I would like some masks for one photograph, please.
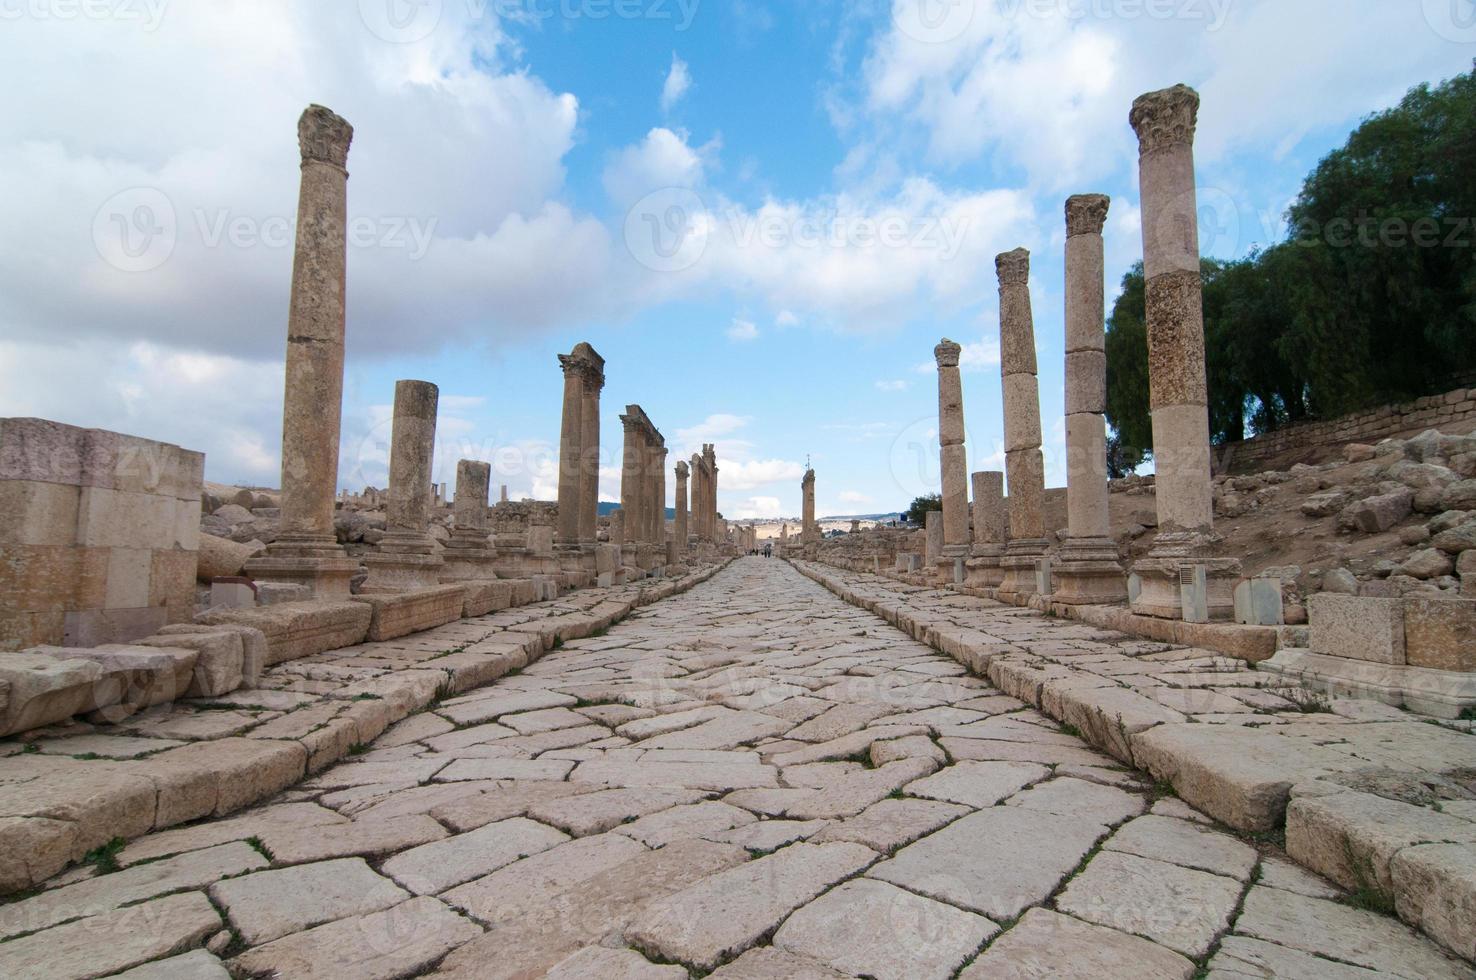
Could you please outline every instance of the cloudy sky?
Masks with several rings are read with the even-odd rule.
[[[1062,484],[1062,201],[1073,192],[1109,193],[1108,291],[1141,253],[1134,139],[1125,119],[1136,94],[1185,81],[1203,93],[1198,155],[1204,252],[1228,258],[1282,235],[1281,215],[1307,171],[1367,113],[1394,103],[1410,86],[1470,69],[1476,49],[1472,0],[215,0],[0,0],[0,227],[0,415],[32,415],[142,435],[206,452],[209,480],[277,485],[282,367],[298,180],[295,120],[309,102],[327,105],[353,122],[347,376],[340,484],[384,485],[389,406],[397,377],[435,381],[442,391],[437,473],[451,481],[458,457],[489,459],[514,496],[554,497],[561,382],[555,355],[586,339],[606,356],[604,498],[618,499],[620,406],[641,403],[678,455],[718,444],[722,510],[731,517],[796,515],[805,458],[814,458],[822,515],[887,511],[936,486],[934,344],[945,335],[963,343],[971,469],[1002,466],[995,254],[1030,248],[1049,481]]]

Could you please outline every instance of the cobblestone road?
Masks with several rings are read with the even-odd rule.
[[[1230,835],[1039,714],[777,561],[743,559],[692,592],[642,610],[600,637],[568,643],[520,673],[404,721],[362,753],[247,814],[150,835],[125,847],[108,873],[72,872],[41,893],[0,908],[0,976],[98,976],[132,948],[160,958],[127,977],[452,977],[667,978],[819,978],[1190,977],[1207,967],[1209,977],[1471,977],[1470,971],[1392,919],[1362,910],[1273,852]]]

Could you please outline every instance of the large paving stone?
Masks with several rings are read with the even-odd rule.
[[[487,825],[477,830],[403,851],[383,863],[382,871],[417,896],[437,894],[492,872],[522,858],[551,848],[570,839],[564,833],[526,818],[513,819]]]
[[[1055,904],[1059,910],[1087,921],[1151,939],[1196,959],[1209,951],[1215,937],[1226,929],[1240,899],[1242,884],[1232,879],[1132,855],[1103,851],[1070,883]]]
[[[688,972],[680,966],[653,964],[632,950],[590,946],[561,961],[546,974],[546,980],[687,980]]]
[[[116,975],[114,980],[231,980],[231,974],[216,956],[204,950],[196,950],[189,953],[163,960],[158,960]]]
[[[1033,909],[958,976],[963,980],[1138,980],[1187,980],[1195,974],[1195,964],[1181,955],[1149,941],[1043,909]]]
[[[1240,881],[1248,880],[1257,865],[1259,854],[1255,849],[1228,835],[1189,821],[1154,815],[1148,815],[1132,820],[1109,839],[1104,846],[1106,850],[1131,854],[1230,877]]]
[[[617,789],[589,792],[539,803],[528,807],[527,814],[534,819],[561,829],[577,837],[603,833],[629,821],[681,805],[695,803],[705,796],[701,791],[636,789]],[[585,787],[591,791],[597,787]]]
[[[643,758],[638,760],[597,760],[580,763],[568,777],[574,782],[626,788],[644,788],[691,789],[717,792],[745,788],[773,787],[778,785],[777,771],[770,766],[754,763],[726,763],[649,761]]]
[[[131,842],[118,855],[119,864],[126,866],[167,856],[212,847],[233,841],[244,841],[252,837],[259,837],[273,829],[295,829],[332,824],[348,824],[347,818],[332,810],[311,802],[297,802],[270,805],[230,818],[154,833]]]
[[[373,872],[361,858],[322,862],[279,870],[266,871],[214,884],[210,889],[211,898],[225,909],[232,925],[248,945],[255,946],[332,921],[383,910],[399,904],[412,897],[389,880]]]
[[[883,765],[873,770],[862,769],[845,775],[814,791],[808,796],[788,806],[785,814],[794,819],[832,819],[856,815],[906,786],[938,769],[938,763],[932,759],[905,759]]]
[[[742,866],[716,874],[655,903],[634,920],[626,936],[633,944],[666,961],[679,962],[710,970],[754,945],[798,907],[812,900],[831,885],[864,869],[877,854],[859,845],[838,843],[825,845],[797,844]]]
[[[747,856],[740,847],[701,841],[681,841],[656,851],[645,853],[584,880],[548,900],[519,909],[519,917],[451,954],[441,967],[443,975],[470,980],[492,980],[537,976],[582,948],[629,935],[628,925],[649,907],[699,881],[746,861]]]
[[[751,949],[736,960],[709,975],[722,980],[773,980],[780,977],[790,980],[841,980],[846,976],[816,961],[769,946]]]
[[[811,840],[815,843],[850,841],[862,844],[882,854],[889,854],[971,812],[964,806],[920,799],[888,799],[876,803],[859,814],[828,826]]]
[[[234,969],[247,975],[281,978],[352,977],[356,980],[391,980],[416,974],[431,966],[448,952],[481,936],[484,930],[435,899],[421,896],[383,911],[347,918],[276,940],[245,953],[231,963]]]
[[[1468,960],[1476,960],[1476,845],[1426,844],[1402,850],[1392,861],[1393,892],[1400,917]]]
[[[686,806],[680,806],[649,815],[617,828],[617,832],[630,837],[652,848],[662,847],[677,840],[702,837],[755,822],[756,818],[749,812],[717,801],[710,801]]]
[[[325,825],[303,828],[269,828],[258,837],[277,865],[303,864],[343,857],[379,857],[448,837],[448,832],[436,821],[425,814],[399,817],[361,820],[345,825]]]
[[[1039,784],[1009,799],[1007,805],[1065,815],[1082,816],[1101,823],[1117,824],[1143,812],[1147,804],[1142,796],[1113,787],[1068,777],[1059,777]]]
[[[526,910],[541,907],[561,893],[585,881],[646,853],[644,846],[625,836],[611,833],[573,840],[528,857],[440,895],[443,900],[482,921],[496,924],[520,917]]]
[[[1326,900],[1311,898],[1275,889],[1255,887],[1248,892],[1236,928],[1236,933],[1411,980],[1468,980],[1473,975],[1468,967],[1457,963],[1427,939],[1393,919]]]
[[[986,918],[927,899],[879,881],[859,879],[841,885],[792,914],[773,938],[776,947],[814,958],[847,973],[885,980],[948,980],[999,927]]]
[[[0,944],[0,976],[29,980],[74,980],[108,976],[201,944],[222,928],[221,918],[204,894],[192,892],[158,899],[84,919]]]
[[[231,843],[110,874],[44,892],[36,897],[0,906],[0,940],[24,933],[46,929],[67,921],[95,916],[160,895],[207,886],[223,878],[267,867],[268,861],[247,843]]]
[[[1259,978],[1275,978],[1279,980],[1373,980],[1386,974],[1321,958],[1298,950],[1241,936],[1232,935],[1223,938],[1219,951],[1210,959],[1207,980],[1255,980]]]
[[[958,762],[929,777],[915,781],[906,787],[909,795],[981,808],[991,807],[1013,795],[1025,787],[1049,776],[1051,771],[1043,766],[1028,763],[1010,762]]]
[[[872,868],[867,875],[947,903],[983,914],[996,922],[1013,919],[1030,906],[1045,900],[1107,832],[1106,826],[1087,819],[996,806],[955,821],[947,827],[899,851],[895,857]]]

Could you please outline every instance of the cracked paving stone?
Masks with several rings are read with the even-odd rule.
[[[1043,909],[1033,909],[958,976],[960,980],[1139,980],[1188,980],[1195,974],[1196,965],[1184,956],[1144,939]]]

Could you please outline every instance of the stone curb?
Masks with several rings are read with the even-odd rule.
[[[790,562],[796,570],[849,603],[869,611],[993,683],[997,688],[1076,730],[1084,740],[1127,765],[1172,784],[1176,793],[1195,808],[1244,833],[1266,833],[1285,828],[1288,855],[1305,867],[1352,890],[1365,890],[1389,903],[1403,921],[1465,959],[1476,959],[1476,821],[1444,817],[1436,811],[1318,780],[1349,768],[1347,759],[1315,744],[1298,745],[1293,756],[1284,736],[1261,729],[1190,723],[1194,720],[1127,689],[1104,686],[1090,675],[1061,665],[1030,663],[1026,651],[953,625],[934,626],[900,602],[863,595],[815,564]],[[1476,761],[1476,738],[1467,739],[1457,762]],[[1447,729],[1445,743],[1466,738]]]
[[[37,886],[116,838],[130,839],[185,823],[238,811],[291,787],[345,757],[354,746],[370,744],[391,725],[421,711],[444,693],[462,693],[487,684],[535,660],[560,642],[587,637],[638,609],[686,591],[712,578],[732,560],[727,559],[682,577],[637,587],[633,598],[602,601],[587,611],[514,625],[486,642],[522,635],[521,656],[468,650],[430,661],[425,666],[345,686],[327,697],[354,702],[325,726],[299,738],[229,738],[196,742],[133,761],[88,761],[53,755],[23,755],[4,758],[0,797],[0,896]],[[371,607],[359,605],[367,617]]]

